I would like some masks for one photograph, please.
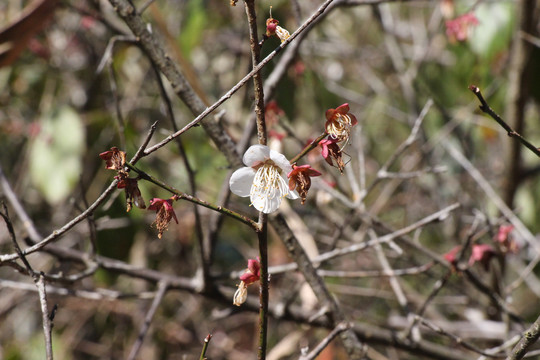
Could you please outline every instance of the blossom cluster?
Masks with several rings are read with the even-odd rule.
[[[117,170],[116,180],[118,189],[124,189],[126,197],[127,213],[132,209],[133,204],[141,209],[146,209],[146,205],[138,185],[139,178],[130,178],[129,173],[125,170],[126,162],[126,153],[120,150],[116,147],[112,147],[109,151],[106,151],[99,154],[100,158],[106,162],[106,169]],[[173,201],[178,199],[175,195],[169,199],[154,198],[150,200],[150,205],[147,209],[156,211],[156,219],[154,223],[158,231],[158,238],[161,238],[163,233],[167,228],[169,223],[173,218],[178,225],[178,221],[172,205]]]
[[[512,234],[514,227],[513,225],[501,225],[494,239],[497,248],[489,244],[473,244],[471,248],[471,254],[468,261],[468,265],[472,266],[476,263],[480,263],[487,272],[489,270],[491,259],[499,254],[504,255],[508,253],[516,253],[518,250],[518,246]],[[442,257],[451,264],[454,269],[457,269],[460,260],[458,256],[462,251],[462,246],[456,246],[449,251]]]
[[[305,204],[312,182],[312,178],[323,175],[308,164],[299,165],[294,161],[290,162],[284,155],[263,144],[249,146],[243,157],[244,167],[237,169],[231,176],[229,181],[230,189],[236,195],[250,198],[251,204],[258,211],[268,214],[278,210],[284,198],[301,199],[301,204]],[[348,144],[352,129],[358,122],[355,116],[349,112],[350,106],[346,103],[334,109],[328,109],[325,114],[326,119],[325,130],[318,143],[312,142],[297,158],[299,159],[308,152],[320,146],[322,156],[327,163],[343,172],[345,165],[342,155],[343,148]],[[116,177],[118,189],[124,189],[126,195],[127,211],[131,211],[133,204],[141,209],[145,209],[146,205],[138,185],[139,177],[129,177],[129,169],[133,167],[126,163],[126,153],[114,147],[98,155],[106,162],[106,168],[117,171]],[[168,199],[152,198],[147,209],[156,212],[156,219],[154,223],[160,239],[172,220],[179,224],[172,205],[179,197],[175,195]],[[239,306],[247,300],[247,287],[260,280],[261,266],[259,259],[249,259],[247,268],[240,278],[240,283],[234,295],[233,304]],[[270,15],[266,22],[266,37],[276,36],[284,43],[290,36],[289,32],[278,25],[278,21]],[[273,125],[284,113],[274,100],[267,105],[268,114],[267,123]],[[274,133],[270,130],[270,135],[283,139],[284,134]],[[232,0],[231,5],[236,5],[236,1]]]
[[[231,191],[235,194],[242,197],[250,197],[251,205],[257,210],[268,214],[276,211],[281,204],[283,198],[296,199],[301,197],[301,204],[305,203],[312,182],[310,178],[320,176],[320,172],[314,169],[309,164],[301,165],[291,164],[284,155],[271,149],[265,145],[252,145],[243,156],[243,161],[246,166],[235,171],[232,175],[229,182]],[[326,119],[325,130],[328,137],[318,142],[322,149],[322,156],[331,166],[335,166],[342,172],[345,166],[342,157],[342,149],[348,143],[352,127],[358,123],[355,116],[349,112],[349,105],[346,103],[334,109],[329,109],[326,113]]]

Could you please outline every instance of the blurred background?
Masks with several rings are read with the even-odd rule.
[[[389,334],[407,331],[412,315],[426,304],[421,316],[483,350],[500,345],[524,328],[493,300],[498,297],[527,323],[536,320],[539,291],[537,246],[522,231],[510,230],[503,242],[498,239],[500,227],[520,222],[534,235],[540,230],[538,158],[511,138],[493,119],[478,110],[479,100],[467,87],[477,85],[492,108],[533,144],[540,144],[538,120],[540,42],[537,3],[525,1],[415,1],[399,2],[336,0],[310,30],[289,62],[283,63],[279,54],[262,69],[263,81],[285,66],[266,109],[271,146],[291,158],[324,131],[326,110],[347,103],[359,122],[343,150],[346,169],[343,174],[325,162],[318,147],[301,160],[324,174],[314,182],[305,205],[293,201],[283,205],[281,210],[311,257],[351,245],[404,227],[456,202],[461,205],[434,224],[417,226],[405,243],[372,247],[321,263],[327,285],[352,322]],[[158,73],[126,25],[107,1],[7,1],[0,2],[0,170],[12,190],[2,184],[0,198],[7,204],[19,245],[25,249],[33,240],[28,227],[7,196],[14,194],[42,238],[47,236],[87,209],[108,187],[116,174],[98,156],[115,145],[132,158],[155,121],[158,125],[150,146],[174,132],[167,106],[171,106],[178,129],[194,119],[192,112],[175,94],[167,79]],[[173,286],[161,300],[138,356],[142,359],[198,359],[205,336],[213,334],[207,354],[209,359],[255,359],[257,343],[257,285],[248,290],[255,305],[233,309],[232,298],[238,275],[258,253],[256,236],[245,225],[226,217],[210,237],[207,224],[215,220],[210,210],[180,200],[173,205],[180,224],[171,223],[160,240],[154,225],[155,212],[136,208],[127,213],[124,190],[116,190],[87,218],[54,242],[55,251],[42,250],[27,257],[34,269],[59,278],[47,280],[49,309],[57,305],[52,336],[56,359],[127,359],[158,288],[156,278],[169,275],[189,282],[200,270],[198,238],[211,237],[210,270],[216,284],[232,293],[229,302],[181,284]],[[215,102],[251,70],[249,34],[243,1],[232,7],[228,1],[171,0],[167,1],[133,1],[156,38],[207,106]],[[227,175],[233,168],[199,125],[137,163],[138,167],[171,186],[217,205],[227,188]],[[6,262],[0,268],[0,359],[41,359],[45,357],[39,298],[31,278]],[[276,272],[271,279],[270,303],[286,309],[280,318],[269,320],[269,359],[297,359],[303,347],[313,348],[329,331],[290,314],[316,314],[317,304],[296,271]],[[258,138],[246,131],[253,117],[253,88],[251,80],[215,111],[225,131],[237,142],[244,138],[254,145]],[[315,1],[256,1],[260,39],[271,11],[278,23],[292,34],[321,4]],[[476,358],[480,355],[460,347],[456,355],[451,337],[422,326],[414,336],[437,345],[442,358]],[[381,359],[436,358],[368,339],[369,357]],[[462,263],[488,290],[439,261],[454,247],[465,244]],[[271,267],[288,263],[292,260],[275,232],[271,229],[269,259]],[[247,199],[232,195],[227,206],[256,220],[256,213]],[[150,182],[138,182],[147,206],[151,197],[168,198],[172,195]],[[15,252],[6,226],[0,226],[0,250],[3,255]],[[338,339],[318,358],[347,359]],[[261,46],[263,59],[281,43],[273,36]],[[501,201],[518,215],[514,222],[501,215]],[[487,244],[491,250],[472,258],[474,245]],[[387,269],[402,270],[406,273],[388,277]],[[483,180],[471,177],[471,168],[479,171]],[[496,200],[481,184],[494,188]],[[365,219],[376,219],[382,226],[376,227]]]

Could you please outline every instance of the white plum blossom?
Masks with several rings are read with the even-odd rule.
[[[243,157],[243,161],[246,166],[235,171],[230,178],[230,188],[233,193],[242,197],[250,197],[251,203],[256,209],[265,213],[272,213],[278,209],[283,198],[296,199],[299,197],[296,191],[290,191],[286,175],[292,170],[292,167],[284,155],[271,149],[267,146],[263,145],[252,145],[246,152]]]

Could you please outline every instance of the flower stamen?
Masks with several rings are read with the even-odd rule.
[[[250,192],[250,197],[253,199],[263,199],[264,204],[264,209],[268,209],[268,203],[277,197],[281,198],[286,197],[289,192],[289,188],[287,182],[281,175],[281,169],[271,161],[267,161],[257,169]]]

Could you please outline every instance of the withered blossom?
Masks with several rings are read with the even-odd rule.
[[[301,199],[301,204],[304,204],[309,190],[311,186],[311,177],[321,176],[320,172],[312,168],[309,164],[299,166],[293,165],[293,170],[287,175],[289,179],[289,189],[292,191],[296,189]]]
[[[248,266],[244,273],[239,277],[241,281],[233,297],[233,305],[239,306],[243,304],[247,299],[247,287],[255,282],[260,280],[260,262],[258,258],[256,259],[248,259]]]
[[[145,202],[141,194],[140,190],[138,186],[138,179],[134,178],[129,178],[126,172],[122,171],[119,171],[118,175],[114,177],[118,180],[117,189],[124,189],[125,191],[127,207],[127,213],[132,209],[132,205],[134,202],[136,206],[141,209],[145,209],[146,207]]]
[[[171,197],[173,198],[167,199],[154,198],[150,200],[150,205],[147,210],[156,210],[156,219],[154,223],[158,231],[158,238],[162,239],[161,238],[163,233],[167,228],[169,223],[173,218],[178,225],[178,221],[172,205],[173,201],[176,200],[176,196]]]
[[[233,297],[233,305],[237,306],[241,306],[247,299],[247,287],[245,283],[241,282],[238,286],[238,287]]]
[[[322,150],[321,153],[326,162],[330,165],[339,169],[342,174],[345,167],[345,164],[342,157],[342,151],[338,143],[340,141],[337,139],[328,138],[330,139],[324,139],[320,141],[318,145],[321,146]]]
[[[103,152],[99,154],[100,158],[106,161],[106,169],[110,169],[115,170],[122,171],[126,162],[126,153],[120,150],[116,147],[112,147],[109,151]]]

